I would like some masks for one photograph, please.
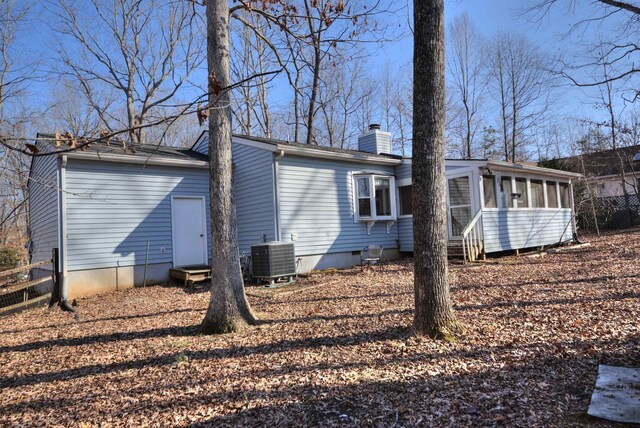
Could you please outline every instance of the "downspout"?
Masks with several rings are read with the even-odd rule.
[[[274,158],[274,200],[275,222],[275,233],[277,241],[281,241],[282,237],[281,235],[280,214],[279,191],[278,176],[279,178],[278,167],[278,163],[284,156],[284,150],[279,150],[278,154]]]
[[[66,174],[67,156],[63,155],[60,159],[59,175],[58,180],[59,193],[58,204],[59,236],[58,238],[59,254],[60,290],[60,306],[62,310],[69,312],[76,312],[74,308],[68,303],[68,292],[67,265],[66,261],[67,257],[67,226],[66,222],[67,218],[66,211]],[[79,319],[77,312],[76,319]]]

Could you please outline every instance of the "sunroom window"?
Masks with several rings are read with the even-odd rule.
[[[570,208],[570,197],[569,184],[567,183],[559,183],[560,193],[561,208]]]
[[[355,176],[355,180],[357,203],[357,218],[365,220],[395,220],[395,210],[392,203],[395,199],[395,195],[393,192],[393,177],[370,174]]]
[[[531,202],[533,208],[544,208],[545,206],[543,183],[543,180],[538,180],[530,179],[531,195]]]

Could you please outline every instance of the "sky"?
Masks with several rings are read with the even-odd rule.
[[[596,37],[598,32],[605,29],[592,26],[588,32],[567,34],[574,24],[579,20],[589,16],[593,9],[586,8],[569,11],[565,8],[559,6],[538,22],[534,22],[531,16],[523,16],[523,7],[535,0],[445,0],[445,19],[447,23],[461,13],[466,13],[484,36],[490,38],[502,32],[510,32],[524,34],[551,54],[556,54],[567,59],[582,49],[581,43],[591,41]],[[43,63],[51,63],[53,54],[58,47],[51,28],[55,23],[50,21],[51,14],[47,11],[47,2],[34,3],[34,12],[29,23],[29,37],[20,42],[19,47],[23,54],[40,57]],[[411,36],[407,30],[408,20],[405,15],[394,22],[405,30],[406,37],[380,45],[369,45],[364,48],[372,51],[370,62],[373,69],[389,66],[397,72],[410,67],[413,51]],[[556,93],[560,102],[554,103],[558,115],[570,115],[596,118],[602,115],[602,111],[594,109],[593,104],[595,92],[577,88],[567,82]],[[49,85],[35,83],[31,88],[31,97],[34,102],[41,102],[52,93]],[[571,0],[558,0],[562,4],[567,5]],[[589,4],[588,0],[584,0],[584,4]]]
[[[530,15],[525,14],[525,6],[533,2],[529,0],[445,0],[445,21],[447,25],[457,16],[463,13],[467,14],[483,35],[489,39],[502,33],[513,33],[524,34],[551,55],[557,55],[566,59],[573,58],[577,60],[577,55],[582,46],[596,39],[599,31],[607,31],[593,24],[586,33],[578,31],[570,33],[572,28],[581,20],[590,16],[591,9],[567,11],[566,6],[570,1],[560,0],[560,6],[552,9],[551,13],[539,20]],[[597,90],[578,88],[564,80],[556,96],[563,100],[555,105],[559,115],[581,115],[594,118],[600,116],[601,112],[593,108],[592,104]],[[382,67],[386,62],[400,67],[411,63],[413,52],[413,40],[409,37],[390,43],[381,48],[381,52],[372,62]]]

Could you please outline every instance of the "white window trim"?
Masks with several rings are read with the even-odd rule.
[[[354,219],[359,222],[392,221],[397,220],[397,209],[395,201],[397,201],[395,177],[391,175],[372,173],[353,173],[352,183],[353,189]],[[375,178],[383,178],[389,180],[390,201],[391,212],[391,216],[378,216],[376,212],[375,201]],[[363,177],[369,178],[371,211],[372,215],[369,217],[361,217],[359,213],[358,193],[357,180]],[[374,224],[369,224],[369,231],[372,226]]]

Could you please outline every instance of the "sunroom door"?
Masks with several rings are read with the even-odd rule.
[[[472,203],[470,183],[471,179],[470,175],[466,175],[447,179],[447,186],[448,223],[449,239],[461,239],[463,230],[472,219]]]

